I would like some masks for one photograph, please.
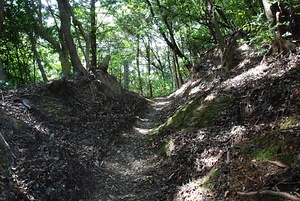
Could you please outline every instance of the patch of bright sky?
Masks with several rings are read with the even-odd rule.
[[[114,17],[108,13],[108,12],[107,8],[103,7],[101,7],[101,5],[99,1],[97,1],[95,7],[96,5],[96,9],[97,17],[100,23],[108,24],[113,25],[114,25]],[[48,5],[52,6],[57,5],[57,1],[55,0],[41,0],[42,4],[44,5]],[[48,26],[49,25],[53,25],[54,21],[54,19],[50,17],[51,18],[48,18],[46,22]]]

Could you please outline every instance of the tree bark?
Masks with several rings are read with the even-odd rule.
[[[179,76],[177,76],[181,74],[178,72],[178,70],[180,68],[177,67],[178,63],[177,59],[177,55],[173,52],[173,69],[174,77],[175,81],[176,89],[179,89],[181,85],[180,84]]]
[[[0,59],[0,81],[5,82],[5,76],[3,67],[2,62]]]
[[[4,19],[4,0],[0,0],[0,37],[2,34]],[[0,59],[0,81],[6,82],[5,81],[5,76],[3,67],[2,62]]]
[[[41,1],[42,0],[38,0],[39,3],[38,14],[39,27],[35,32],[48,42],[55,48],[59,55],[59,59],[61,63],[63,75],[64,77],[68,77],[69,73],[70,73],[71,67],[69,60],[69,52],[67,46],[65,42],[64,36],[61,30],[56,23],[56,21],[55,16],[52,10],[50,8],[50,13],[51,15],[54,19],[58,33],[59,38],[59,42],[58,42],[52,38],[49,34],[46,33],[43,26],[41,6],[42,6]]]
[[[69,8],[69,4],[68,0],[57,0],[59,11],[59,12],[61,23],[62,32],[64,36],[65,41],[69,51],[71,61],[73,68],[74,73],[78,73],[81,74],[86,75],[87,73],[80,60],[78,54],[76,46],[73,38],[71,34],[71,23],[70,19],[71,15]]]
[[[146,46],[146,58],[147,62],[148,76],[148,84],[149,96],[152,97],[153,97],[152,79],[151,76],[151,65],[150,50],[150,45],[148,40],[148,44]]]
[[[220,30],[220,27],[218,22],[217,19],[213,2],[213,0],[206,0],[207,8],[209,14],[209,18],[210,18],[214,28],[215,34],[215,36],[219,45],[221,52],[222,56],[223,55],[225,47],[225,44],[224,39]]]
[[[4,0],[0,0],[0,37],[3,29],[4,17]]]
[[[139,60],[140,56],[140,38],[138,34],[137,39],[137,46],[136,55],[136,59],[137,71],[138,75],[139,87],[140,95],[143,95],[142,77],[141,78],[140,64]]]
[[[96,67],[97,63],[97,53],[96,36],[96,14],[95,9],[96,11],[95,5],[97,0],[91,0],[91,12],[90,16],[91,20],[91,30],[90,35],[91,53],[91,65],[92,67]]]
[[[125,90],[129,90],[129,69],[128,60],[124,60],[124,88]]]

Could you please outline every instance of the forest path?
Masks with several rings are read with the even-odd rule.
[[[157,179],[161,179],[156,177],[157,168],[163,163],[163,159],[156,154],[151,148],[149,143],[147,140],[149,132],[158,125],[161,119],[161,115],[166,112],[164,110],[171,102],[164,98],[156,98],[154,103],[150,104],[143,114],[138,118],[133,128],[120,134],[122,135],[112,143],[111,149],[107,155],[102,161],[100,165],[100,174],[102,175],[99,188],[98,187],[97,194],[92,200],[107,201],[119,201],[124,200],[129,201],[152,200],[157,200],[157,196],[161,188]]]

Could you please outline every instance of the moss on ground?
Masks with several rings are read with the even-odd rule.
[[[216,95],[210,95],[206,96],[202,96],[191,102],[187,104],[180,107],[166,122],[156,129],[152,130],[152,134],[158,133],[156,132],[166,130],[172,130],[174,133],[183,129],[191,130],[195,130],[206,127],[211,126],[216,115],[225,108],[231,99],[229,96],[223,95],[218,96]]]
[[[165,131],[171,131],[175,133],[183,129],[192,131],[195,130],[206,127],[211,126],[216,115],[226,107],[231,99],[229,96],[223,95],[218,96],[210,94],[212,95],[204,96],[202,95],[193,101],[180,107],[176,111],[165,123],[154,129],[150,132],[149,141],[152,141],[155,137],[157,133],[164,136]],[[172,140],[168,140],[168,141],[162,144],[159,153],[163,156],[167,156],[169,151],[168,150],[171,143],[169,142]]]
[[[261,134],[256,136],[252,141],[254,149],[252,147],[252,151],[251,156],[256,159],[264,161],[269,160],[276,160],[281,161],[287,164],[291,164],[294,160],[294,156],[293,149],[290,149],[290,147],[293,143],[286,139],[285,140],[279,139],[275,136],[272,137],[273,133],[268,133],[266,134]],[[245,153],[245,150],[242,151]],[[246,147],[243,148],[246,149]]]

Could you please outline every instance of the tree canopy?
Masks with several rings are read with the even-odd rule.
[[[1,88],[30,83],[45,82],[62,77],[86,75],[91,69],[96,68],[106,55],[111,55],[108,72],[118,78],[120,82],[124,82],[124,60],[128,61],[130,79],[129,88],[144,95],[157,96],[169,93],[182,85],[185,78],[195,71],[201,53],[213,47],[219,47],[222,59],[228,59],[228,53],[226,53],[227,37],[239,31],[245,32],[246,36],[243,40],[247,43],[261,48],[262,43],[270,44],[272,39],[270,35],[269,24],[265,16],[262,2],[250,0],[245,1],[193,0],[182,1],[168,0],[143,1],[93,0],[88,1],[76,0],[25,0],[9,0],[0,2],[0,21],[1,27],[0,72]],[[297,5],[297,1],[289,1],[289,5]],[[225,67],[229,67],[230,63],[225,63]]]

